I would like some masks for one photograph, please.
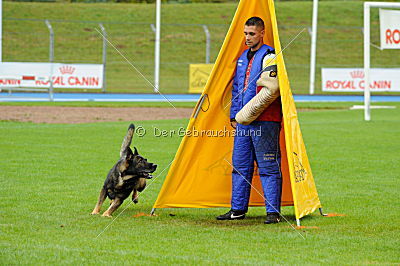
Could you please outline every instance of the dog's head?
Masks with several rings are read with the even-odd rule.
[[[134,153],[129,147],[128,152],[128,157],[129,166],[127,170],[127,174],[135,174],[141,177],[148,179],[152,178],[151,172],[152,173],[156,170],[157,166],[157,165],[147,161],[147,159],[138,154],[138,152],[135,146],[134,148]]]
[[[121,158],[120,159],[120,167],[119,167],[121,175],[133,175],[142,178],[150,179],[152,177],[151,173],[155,171],[158,165],[148,162],[145,158],[140,155],[135,146],[133,153],[129,145],[131,144],[134,132],[134,126],[135,125],[131,124],[125,137],[121,147],[120,154]]]

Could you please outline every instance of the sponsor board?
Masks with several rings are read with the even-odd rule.
[[[5,88],[19,87],[42,88],[50,88],[50,83],[51,63],[38,63],[16,62],[5,62],[0,64],[0,87]],[[103,82],[103,65],[99,64],[69,64],[53,63],[53,72],[52,79],[54,88],[73,88],[96,89],[102,88]]]
[[[331,91],[351,92],[364,91],[365,87],[364,74],[364,69],[360,68],[355,69],[345,68],[322,68],[322,91]],[[390,69],[374,68],[370,70],[370,91],[400,91],[400,68]]]
[[[202,93],[205,86],[212,70],[214,64],[190,64],[189,68],[189,92],[192,93]]]
[[[400,49],[400,11],[396,10],[389,10],[379,9],[380,27],[380,33],[381,49]]]

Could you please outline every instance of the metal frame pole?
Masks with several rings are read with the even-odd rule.
[[[0,62],[2,62],[2,0],[0,0]]]
[[[195,118],[196,119],[202,107],[204,101],[206,97],[208,97],[207,93],[206,95],[205,93],[204,95],[202,95],[199,101],[197,108],[194,113],[193,118]]]
[[[49,99],[50,101],[54,101],[53,90],[53,76],[54,58],[54,33],[51,25],[49,21],[50,20],[45,20],[46,26],[48,27],[50,35],[49,54],[50,68],[50,72],[49,79],[50,83],[49,92]]]
[[[208,64],[210,63],[210,42],[211,38],[209,30],[207,26],[208,25],[202,25],[204,32],[206,36],[206,58],[205,63]]]
[[[317,31],[317,24],[318,18],[317,20],[318,14],[318,0],[313,0],[313,16],[312,21],[311,42],[311,47],[310,68],[310,77],[309,92],[312,96],[314,94],[315,86],[315,75],[316,55],[316,51]]]
[[[364,82],[365,86],[364,93],[364,117],[365,121],[371,121],[370,100],[371,96],[369,82],[370,84],[370,8],[373,7],[400,8],[400,3],[384,2],[364,2]]]
[[[364,87],[365,85],[364,92],[364,117],[365,121],[370,121],[371,117],[370,116],[370,90],[369,81],[370,59],[370,6],[368,2],[365,2],[364,5]]]
[[[103,38],[103,48],[102,53],[103,71],[103,77],[102,92],[105,93],[106,91],[106,68],[107,50],[107,34],[105,29],[102,23],[99,23],[99,26],[102,32]]]
[[[155,66],[154,85],[155,89],[154,90],[155,92],[159,92],[159,85],[160,65],[160,35],[161,9],[161,0],[157,0],[156,3],[156,25],[155,44]]]

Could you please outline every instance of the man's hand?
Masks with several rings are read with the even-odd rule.
[[[237,126],[237,122],[235,121],[231,121],[231,125],[235,130]]]

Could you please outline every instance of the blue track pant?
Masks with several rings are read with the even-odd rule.
[[[237,124],[232,161],[233,162],[232,181],[232,195],[231,206],[232,210],[247,211],[249,200],[252,180],[254,169],[254,161],[256,161],[259,169],[259,174],[262,184],[267,212],[280,212],[282,180],[280,165],[281,159],[279,144],[280,122],[256,121],[248,125]]]

